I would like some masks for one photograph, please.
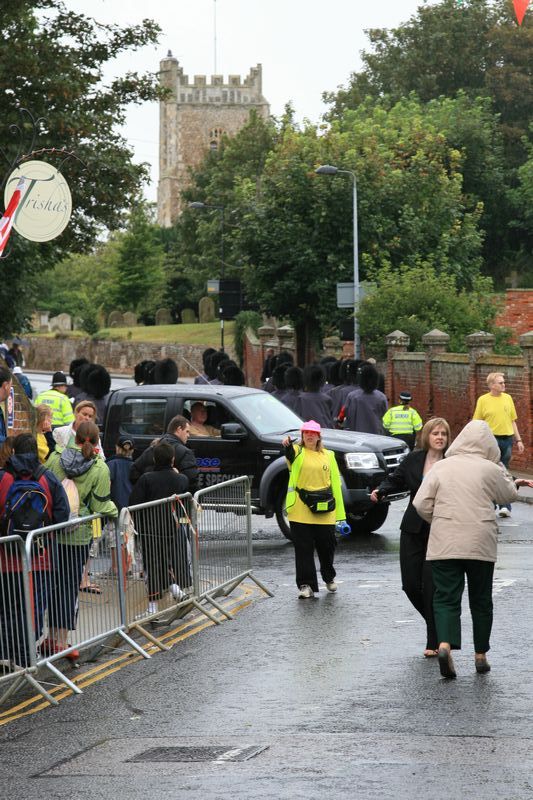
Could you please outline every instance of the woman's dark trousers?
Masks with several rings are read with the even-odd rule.
[[[461,649],[461,600],[467,575],[469,602],[473,625],[474,648],[476,653],[486,653],[490,648],[490,638],[493,616],[492,588],[494,568],[494,562],[460,559],[431,561],[435,591],[433,605],[439,642],[449,642],[452,649]]]
[[[313,592],[319,592],[314,555],[315,548],[319,559],[321,576],[325,583],[332,582],[336,576],[336,572],[333,566],[334,555],[336,544],[335,525],[311,524],[290,522],[291,536],[295,550],[296,574],[296,583],[299,588],[305,585],[309,585]]]
[[[431,563],[426,561],[427,544],[429,535],[429,526],[427,532],[413,533],[402,531],[400,538],[400,563],[402,583],[402,588],[411,603],[426,621],[427,635],[426,649],[437,650],[438,641],[433,612],[433,601],[434,589],[432,575]]]

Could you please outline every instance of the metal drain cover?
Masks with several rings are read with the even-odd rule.
[[[148,749],[127,760],[128,763],[137,762],[209,762],[218,763],[247,761],[267,749],[269,746],[250,746],[241,748],[218,746],[180,746],[176,747],[159,747]]]

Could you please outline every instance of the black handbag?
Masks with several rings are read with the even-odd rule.
[[[299,496],[306,506],[314,513],[326,513],[334,510],[336,506],[334,497],[331,489],[313,491],[309,491],[304,489],[297,489]]]

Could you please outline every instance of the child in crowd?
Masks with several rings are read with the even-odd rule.
[[[148,615],[158,612],[158,603],[168,591],[178,602],[185,596],[181,588],[190,586],[191,582],[188,554],[188,543],[186,529],[178,522],[174,502],[131,511],[135,526],[139,534],[143,558],[143,563],[148,592]],[[161,442],[153,447],[154,469],[143,474],[135,484],[129,499],[129,505],[133,506],[185,493],[189,483],[188,478],[174,469],[174,448],[169,442]]]
[[[36,424],[36,435],[39,463],[44,464],[51,452],[55,451],[55,442],[52,431],[52,409],[47,404],[39,404],[36,408],[37,417]]]

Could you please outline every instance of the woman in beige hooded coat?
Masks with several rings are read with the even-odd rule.
[[[435,593],[433,602],[435,620],[439,643],[439,663],[441,675],[453,679],[456,675],[450,651],[461,648],[461,603],[466,574],[468,581],[469,604],[472,617],[476,669],[478,673],[488,672],[490,667],[485,656],[488,650],[493,616],[492,591],[493,572],[497,554],[497,527],[494,504],[510,503],[517,498],[517,486],[527,482],[522,480],[515,482],[500,464],[500,449],[488,425],[482,421],[472,421],[464,427],[447,451],[444,460],[436,464],[424,479],[413,503],[419,515],[431,524],[426,559],[431,562]]]

